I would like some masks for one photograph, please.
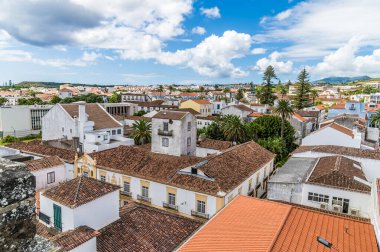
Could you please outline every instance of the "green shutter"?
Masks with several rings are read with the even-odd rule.
[[[54,227],[60,230],[62,230],[62,226],[61,213],[61,207],[57,205],[53,204],[54,218]]]

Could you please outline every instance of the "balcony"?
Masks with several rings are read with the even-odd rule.
[[[191,215],[194,216],[202,218],[209,219],[209,214],[204,213],[192,210],[191,211]]]
[[[50,225],[50,217],[40,211],[39,214],[39,219],[47,225]]]
[[[173,134],[173,130],[163,131],[165,130],[158,129],[158,135],[165,136],[172,136]]]
[[[128,191],[124,191],[122,190],[121,189],[120,194],[125,196],[132,197],[132,192]]]
[[[145,196],[139,195],[137,195],[137,199],[141,201],[145,201],[146,202],[151,203],[151,198]]]
[[[165,202],[163,202],[163,207],[166,208],[178,211],[178,206],[177,205],[173,205]]]

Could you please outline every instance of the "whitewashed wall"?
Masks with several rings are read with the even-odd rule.
[[[62,182],[66,181],[66,174],[64,165],[62,164],[63,165],[53,167],[46,169],[31,172],[36,178],[36,191],[50,187],[56,186],[57,185]],[[55,172],[55,182],[53,183],[48,184],[47,181],[47,174],[51,172]]]
[[[54,224],[54,221],[53,204],[55,204],[61,207],[62,225],[62,230],[63,232],[68,230],[73,229],[77,226],[74,225],[74,213],[73,209],[69,208],[46,197],[42,195],[40,197],[40,211],[46,215],[50,217],[51,226],[55,225]]]
[[[347,147],[360,148],[361,142],[361,140],[359,139],[352,138],[351,136],[347,135],[329,127],[325,127],[309,135],[302,139],[302,144],[303,146],[326,145],[332,145],[343,146]]]

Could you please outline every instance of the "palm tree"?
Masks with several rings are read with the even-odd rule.
[[[246,129],[239,116],[233,115],[227,115],[221,119],[221,128],[224,136],[227,141],[240,142],[244,142],[247,138],[246,133]]]
[[[315,104],[315,100],[318,96],[319,97],[318,91],[316,89],[312,89],[310,92],[310,96],[312,97],[313,106]]]
[[[160,99],[162,97],[162,93],[164,90],[163,85],[159,85],[158,91],[160,92]]]
[[[133,130],[132,131],[132,136],[134,139],[136,145],[139,145],[149,143],[151,142],[151,123],[147,122],[143,120],[138,120],[134,122],[132,126]]]
[[[375,114],[370,117],[371,121],[371,124],[376,126],[380,127],[380,110],[378,110],[376,114]]]
[[[230,91],[230,88],[225,88],[224,87],[223,92],[225,96],[226,102],[227,100],[227,93],[231,92]]]
[[[281,100],[277,103],[279,104],[274,108],[273,113],[276,115],[280,116],[282,120],[281,127],[281,138],[283,139],[284,134],[285,120],[291,116],[294,112],[291,104],[289,100]]]
[[[171,94],[175,89],[173,85],[170,85],[169,88],[169,93]]]
[[[202,85],[199,89],[202,97],[204,90],[205,92],[205,88],[204,88]]]

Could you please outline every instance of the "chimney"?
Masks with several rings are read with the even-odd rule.
[[[81,121],[81,123],[86,121],[86,113],[85,108],[86,102],[82,101],[78,102],[77,101],[78,107],[78,118],[80,123]]]

